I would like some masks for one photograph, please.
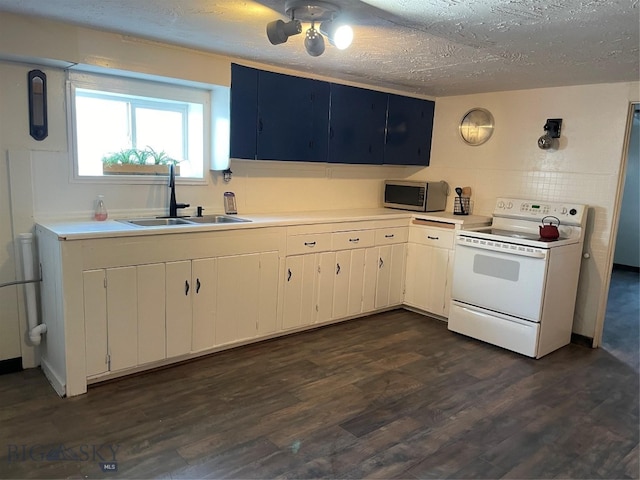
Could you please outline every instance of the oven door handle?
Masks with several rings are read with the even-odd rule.
[[[547,257],[547,250],[534,249],[526,250],[529,247],[509,244],[492,245],[472,243],[464,238],[458,238],[456,244],[462,247],[474,248],[480,250],[488,250],[502,253],[504,254],[515,255],[533,258],[544,259]]]

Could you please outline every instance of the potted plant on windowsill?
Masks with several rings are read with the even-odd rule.
[[[107,154],[102,158],[103,170],[103,175],[169,175],[169,165],[175,165],[175,175],[180,175],[179,161],[169,157],[164,151],[156,152],[151,146],[144,149],[130,148]]]

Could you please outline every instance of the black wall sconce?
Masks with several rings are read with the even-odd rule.
[[[547,120],[544,126],[545,134],[538,139],[538,144],[539,148],[546,150],[556,146],[558,141],[556,139],[560,138],[561,133],[562,119],[547,119]]]
[[[39,70],[32,70],[28,72],[29,120],[29,124],[30,134],[35,140],[42,141],[48,136],[47,101],[46,74]]]

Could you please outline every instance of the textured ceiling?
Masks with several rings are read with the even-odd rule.
[[[529,88],[640,80],[640,8],[637,0],[352,0],[335,1],[354,26],[355,40],[349,49],[341,51],[329,46],[321,57],[309,57],[302,46],[303,35],[292,37],[284,45],[272,46],[265,35],[266,22],[284,17],[284,0],[0,0],[0,11],[38,16],[218,53],[304,72],[432,96],[443,96]]]

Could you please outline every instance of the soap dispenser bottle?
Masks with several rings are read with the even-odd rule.
[[[98,195],[95,202],[95,206],[94,219],[97,221],[103,221],[107,219],[108,213],[105,204],[103,195]]]

